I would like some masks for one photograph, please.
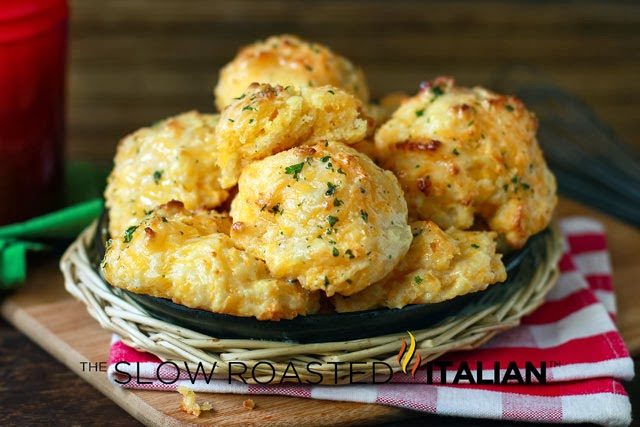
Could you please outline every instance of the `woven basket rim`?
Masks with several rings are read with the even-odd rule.
[[[104,328],[118,334],[124,343],[138,350],[151,353],[164,360],[196,367],[200,364],[207,370],[216,365],[216,373],[241,381],[236,375],[229,375],[231,361],[241,363],[253,370],[251,376],[243,379],[246,383],[256,383],[275,374],[284,375],[293,363],[294,368],[303,368],[296,379],[286,377],[284,381],[317,380],[317,376],[303,370],[312,361],[316,372],[326,373],[320,383],[335,385],[371,379],[375,362],[383,362],[391,366],[394,373],[404,370],[396,358],[403,340],[415,339],[415,355],[417,366],[421,366],[451,351],[477,348],[498,333],[519,325],[520,319],[540,306],[559,276],[557,265],[562,252],[562,238],[554,226],[546,239],[546,251],[528,282],[509,297],[475,313],[446,319],[428,328],[412,331],[412,338],[405,332],[347,341],[302,344],[289,342],[243,339],[225,339],[213,337],[155,318],[128,296],[107,284],[91,265],[88,250],[97,227],[95,222],[82,232],[66,251],[59,262],[64,277],[66,290],[85,305],[89,313]],[[358,372],[355,377],[348,362],[358,362]]]

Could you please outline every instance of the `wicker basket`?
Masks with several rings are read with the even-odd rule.
[[[291,374],[293,364],[300,380],[318,381],[318,376],[307,371],[308,364],[314,361],[313,370],[322,374],[324,384],[337,384],[365,380],[371,376],[374,362],[385,362],[396,372],[402,370],[397,357],[402,341],[410,338],[406,332],[349,341],[310,344],[242,339],[221,339],[201,334],[154,318],[124,293],[108,285],[92,267],[87,251],[96,229],[95,223],[83,232],[64,254],[60,263],[67,291],[86,305],[89,313],[105,328],[118,334],[125,343],[137,349],[155,354],[162,360],[184,363],[195,369],[200,362],[208,372],[216,363],[216,373],[227,375],[230,361],[243,362],[254,375],[245,378],[247,382],[264,382],[276,375],[281,376],[288,370]],[[557,264],[562,251],[561,239],[558,232],[553,230],[545,236],[545,250],[543,254],[531,254],[537,257],[531,274],[527,276],[527,282],[506,299],[499,301],[479,311],[468,314],[460,312],[430,328],[412,331],[415,342],[414,362],[425,364],[450,351],[476,348],[498,333],[518,325],[521,318],[535,310],[555,283],[558,276]],[[348,362],[365,362],[357,365],[358,374],[354,376]],[[299,381],[288,377],[284,380]]]

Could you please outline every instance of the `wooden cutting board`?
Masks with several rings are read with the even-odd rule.
[[[314,400],[273,396],[253,396],[256,407],[252,412],[241,407],[246,396],[201,393],[199,398],[211,401],[215,410],[197,419],[178,410],[181,397],[176,393],[149,391],[130,391],[113,386],[107,379],[105,372],[83,369],[83,362],[106,362],[111,334],[103,330],[86,312],[85,307],[64,291],[62,278],[54,261],[31,270],[28,281],[19,291],[2,301],[0,312],[7,320],[67,366],[143,423],[149,425],[175,426],[194,425],[245,425],[278,426],[299,425],[302,419],[307,425],[349,424],[372,423],[419,417],[419,413],[376,405]],[[583,214],[596,217],[606,224],[614,269],[614,280],[619,306],[618,324],[632,353],[640,355],[640,310],[634,310],[634,302],[640,300],[640,288],[636,282],[640,275],[640,231],[571,202],[562,201],[558,215]]]

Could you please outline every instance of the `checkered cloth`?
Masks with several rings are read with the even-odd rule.
[[[119,370],[148,381],[145,385],[132,380],[126,387],[161,390],[174,390],[181,384],[199,392],[252,394],[268,394],[309,398],[382,404],[435,414],[494,419],[565,423],[589,422],[609,426],[631,424],[631,406],[627,395],[620,381],[633,379],[633,362],[614,323],[616,308],[611,277],[611,267],[602,224],[588,218],[576,217],[561,221],[560,226],[565,237],[567,250],[560,262],[561,275],[558,283],[538,310],[523,319],[520,326],[499,335],[480,348],[470,351],[449,353],[443,357],[454,364],[449,368],[453,374],[460,362],[465,361],[475,370],[476,363],[481,360],[483,369],[490,369],[483,378],[493,378],[493,364],[500,361],[502,367],[514,360],[522,370],[527,360],[533,363],[544,361],[548,363],[546,384],[518,385],[438,384],[438,369],[434,369],[434,384],[426,384],[426,371],[420,368],[414,377],[397,373],[390,383],[340,386],[284,384],[274,385],[251,385],[223,380],[207,381],[201,376],[193,384],[185,372],[174,384],[164,384],[160,379],[175,379],[176,369],[165,366],[158,371],[160,360],[153,355],[136,351],[114,337],[110,353],[108,375],[115,385],[127,375],[116,372],[115,363],[122,361],[130,362],[130,366],[120,366]]]

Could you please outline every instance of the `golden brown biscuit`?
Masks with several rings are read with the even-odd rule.
[[[382,307],[393,308],[400,308],[410,304],[424,304],[441,302],[467,293],[481,291],[491,284],[506,280],[506,272],[501,260],[501,256],[496,254],[496,232],[486,232],[463,231],[451,229],[445,233],[433,222],[417,221],[411,224],[414,238],[409,251],[394,270],[385,278],[362,291],[349,297],[335,296],[332,301],[338,312],[360,311]]]
[[[364,102],[368,102],[368,88],[362,71],[346,59],[320,44],[308,42],[292,35],[271,36],[270,38],[242,48],[233,60],[220,71],[219,80],[214,92],[218,109],[222,111],[235,98],[241,95],[249,85],[255,82],[276,85],[300,87],[307,86],[313,87],[331,85],[352,93]]]
[[[239,192],[232,204],[231,213],[234,223],[230,234],[238,245],[265,262],[274,276],[282,278],[297,278],[307,290],[324,290],[328,296],[337,293],[349,295],[361,290],[389,273],[408,249],[412,237],[407,221],[406,203],[396,178],[390,172],[381,170],[367,157],[340,143],[328,143],[311,146],[300,146],[253,163],[244,169],[239,182]]]
[[[454,86],[453,79],[439,78],[403,104],[377,132],[375,138],[377,148],[383,158],[381,165],[396,174],[406,195],[410,217],[434,220],[442,228],[454,227],[467,230],[474,222],[474,216],[479,215],[513,247],[521,247],[530,235],[537,233],[548,225],[556,202],[556,183],[544,160],[536,139],[537,121],[517,98],[499,95],[479,87],[470,89]]]
[[[225,109],[216,128],[216,136],[221,187],[228,188],[235,185],[242,169],[251,162],[304,143],[312,144],[322,141],[331,140],[350,144],[361,140],[365,137],[369,124],[368,118],[363,112],[362,103],[351,94],[331,86],[298,89],[293,87],[271,86],[267,84],[253,84],[236,100]]]
[[[247,317],[254,316],[260,320],[273,320],[286,319],[315,312],[319,307],[318,295],[302,289],[300,285],[271,277],[264,262],[235,247],[227,233],[230,222],[228,216],[211,211],[188,212],[178,201],[159,208],[150,214],[137,226],[132,226],[121,235],[114,236],[107,250],[102,266],[102,272],[106,280],[112,285],[129,291],[168,299],[188,307],[202,309],[214,312]]]
[[[220,187],[218,180],[219,171],[216,162],[214,128],[218,121],[218,115],[202,114],[192,111],[162,121],[150,127],[143,128],[124,138],[119,144],[105,194],[106,205],[109,210],[111,235],[120,235],[127,227],[137,224],[148,211],[161,204],[174,200],[181,200],[189,210],[202,207],[211,208],[219,206],[228,196],[228,192]]]

